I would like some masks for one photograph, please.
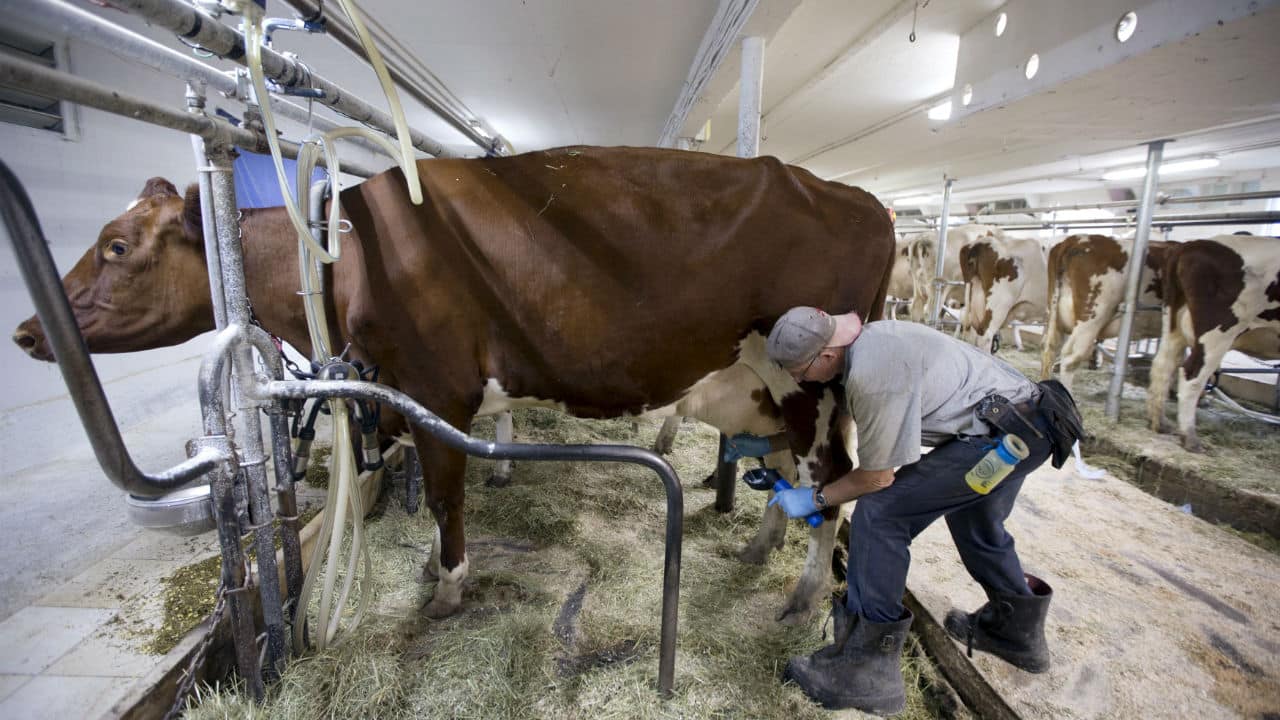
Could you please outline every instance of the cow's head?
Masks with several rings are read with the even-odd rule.
[[[91,247],[63,279],[63,286],[90,352],[104,353],[136,351],[180,343],[214,327],[203,244],[198,193],[193,185],[184,199],[170,182],[162,178],[151,178],[139,196],[124,213],[106,224]],[[19,325],[12,339],[27,353],[38,360],[54,360],[39,320],[33,316]]]

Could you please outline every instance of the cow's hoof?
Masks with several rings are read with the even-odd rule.
[[[737,555],[738,559],[745,564],[758,565],[763,565],[767,559],[771,549],[768,545],[762,546],[756,543],[752,543],[745,546]]]
[[[1191,453],[1202,454],[1207,453],[1203,444],[1196,436],[1191,436],[1189,437],[1184,437],[1182,443],[1184,449]]]
[[[456,602],[446,602],[437,597],[435,597],[424,606],[422,610],[422,614],[429,619],[442,619],[456,614],[460,608],[460,603]]]
[[[673,448],[673,440],[672,440],[661,437],[658,437],[653,446],[653,451],[661,455],[667,455],[671,453]]]
[[[812,619],[813,613],[813,608],[811,603],[800,602],[794,599],[790,601],[781,609],[776,617],[777,622],[786,626],[797,626],[806,624]]]
[[[438,570],[432,567],[432,564],[428,561],[423,564],[422,571],[422,577],[425,582],[436,582],[439,578]]]
[[[511,476],[508,474],[502,474],[494,471],[485,481],[485,486],[493,488],[502,488],[508,486],[511,481]]]

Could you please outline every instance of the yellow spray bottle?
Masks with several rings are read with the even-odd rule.
[[[1008,475],[1019,461],[1029,456],[1029,450],[1024,442],[1016,435],[1006,433],[997,443],[975,466],[966,473],[965,479],[970,488],[982,495],[988,494]]]

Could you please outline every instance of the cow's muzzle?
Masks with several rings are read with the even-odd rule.
[[[54,358],[48,348],[43,335],[31,320],[20,324],[12,337],[14,342],[27,354],[34,359],[52,362]]]

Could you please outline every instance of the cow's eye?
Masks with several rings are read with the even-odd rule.
[[[108,248],[111,253],[117,256],[122,256],[126,254],[128,250],[127,244],[120,240],[114,240],[109,244]]]

